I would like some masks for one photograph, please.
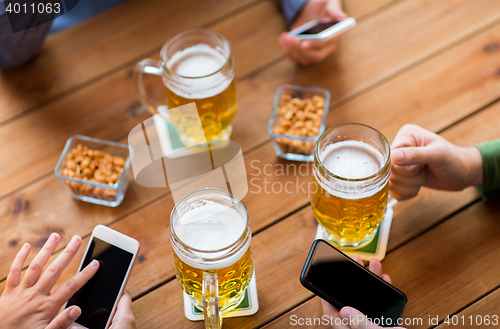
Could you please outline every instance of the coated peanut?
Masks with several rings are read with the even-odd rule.
[[[312,138],[317,137],[323,119],[325,102],[324,98],[316,95],[311,98],[302,99],[298,98],[293,98],[289,95],[283,95],[281,98],[281,106],[278,110],[281,116],[280,122],[273,127],[273,132],[277,134],[299,136]],[[310,155],[313,151],[315,143],[310,141],[304,141],[288,138],[275,138],[283,153],[292,153]]]
[[[63,169],[63,175],[79,179],[106,184],[112,186],[118,181],[124,170],[125,162],[124,158],[117,156],[113,156],[100,150],[92,150],[85,146],[78,144],[76,148],[68,151],[66,159],[66,168]],[[88,196],[105,200],[112,201],[116,200],[116,189],[107,189],[88,185],[77,182],[66,180],[65,183],[75,194]]]

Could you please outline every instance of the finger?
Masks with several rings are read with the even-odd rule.
[[[395,173],[391,173],[390,180],[393,184],[400,186],[409,187],[418,187],[422,186],[425,182],[425,175],[423,172],[411,177],[406,177],[399,175]]]
[[[424,165],[417,165],[403,166],[399,166],[394,164],[394,160],[391,167],[391,175],[392,173],[405,177],[413,177],[420,174],[424,175],[423,167],[424,169]]]
[[[328,49],[329,52],[333,52],[336,48],[337,47],[338,37],[334,38],[319,41],[307,40],[302,41],[300,45],[301,50],[318,50]]]
[[[53,319],[45,329],[67,329],[81,314],[81,309],[77,306],[72,306],[62,311],[57,317]]]
[[[77,274],[67,281],[50,296],[58,303],[63,304],[70,298],[82,287],[94,276],[97,271],[99,267],[99,263],[97,260],[93,260],[93,261]]]
[[[412,124],[405,124],[400,128],[395,137],[391,145],[391,148],[411,147],[422,146],[423,144],[423,140],[421,136],[425,135],[429,132],[419,126]]]
[[[42,272],[43,268],[52,254],[55,250],[60,240],[60,236],[56,233],[52,233],[49,237],[47,241],[31,263],[28,268],[22,282],[22,285],[28,288],[33,286],[38,280]]]
[[[364,266],[364,264],[360,257],[356,256],[355,257],[351,258],[359,264],[363,266]]]
[[[328,14],[331,18],[336,18],[341,19],[346,18],[348,17],[346,13],[341,10],[341,6],[339,2],[340,1],[329,1],[327,5],[326,6],[326,10]]]
[[[402,186],[395,184],[391,181],[389,181],[389,188],[391,196],[392,196],[398,200],[404,200],[417,196],[421,186],[408,187]]]
[[[132,305],[132,301],[129,293],[126,289],[123,294],[118,303],[115,315],[113,316],[112,323],[115,324],[123,324],[123,327],[135,327],[135,318],[133,312]]]
[[[369,265],[369,270],[375,274],[380,277],[382,276],[382,265],[380,261],[374,258],[370,260]]]
[[[390,284],[392,284],[392,280],[389,275],[385,274],[383,274],[382,277],[382,279],[389,283]]]
[[[349,329],[379,329],[382,328],[378,326],[366,319],[366,316],[357,310],[351,307],[345,307],[340,310],[340,316],[348,325]]]
[[[279,39],[279,42],[285,55],[295,62],[304,65],[308,65],[309,61],[302,56],[300,52],[300,41],[287,33],[282,33]]]
[[[17,254],[11,266],[8,276],[7,275],[5,290],[10,289],[19,286],[22,269],[27,258],[29,254],[31,248],[29,244],[25,243]]]
[[[301,57],[309,61],[314,63],[319,62],[323,60],[334,51],[336,50],[336,46],[328,46],[324,45],[326,46],[322,48],[317,50],[315,49],[311,49],[303,50],[305,49],[300,49],[301,55]]]
[[[391,190],[390,189],[390,193],[391,197],[399,201],[402,201],[407,200],[416,196],[417,195],[401,195]]]
[[[40,279],[36,284],[42,291],[49,295],[52,288],[55,284],[64,270],[66,268],[77,252],[81,244],[82,240],[80,237],[75,235],[72,239],[68,245],[60,255],[56,258],[42,275]]]
[[[322,299],[321,299],[323,311],[323,314],[327,316],[330,320],[330,324],[332,325],[332,329],[349,329],[349,327],[347,326],[342,324],[338,319],[340,319],[339,311],[337,308],[326,301]]]

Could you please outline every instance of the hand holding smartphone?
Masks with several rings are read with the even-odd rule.
[[[82,312],[79,318],[68,328],[101,329],[107,329],[110,325],[119,300],[122,295],[136,257],[139,249],[139,244],[136,240],[102,225],[98,225],[94,229],[84,257],[80,265],[80,271],[95,258],[99,263],[99,268],[97,273],[72,297],[68,301],[65,308],[75,305],[79,306]]]
[[[298,40],[326,40],[343,33],[348,30],[356,26],[356,20],[351,17],[340,20],[338,19],[320,19],[314,20],[303,25],[289,32],[289,35],[295,36]]]
[[[301,274],[300,279],[302,285],[340,310],[345,306],[356,308],[370,319],[375,320],[383,326],[394,326],[402,315],[407,299],[403,293],[338,250],[323,240],[318,239],[313,244]]]

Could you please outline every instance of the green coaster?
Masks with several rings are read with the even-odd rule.
[[[388,240],[394,212],[391,205],[388,205],[384,218],[373,240],[367,245],[359,249],[355,250],[341,251],[351,257],[359,256],[363,261],[368,261],[375,258],[381,261],[385,258],[387,247]],[[327,233],[325,229],[319,224],[316,235],[316,239],[322,239],[327,241]],[[396,203],[393,201],[392,205]]]
[[[256,281],[254,272],[252,279],[249,285],[245,291],[245,295],[243,299],[239,305],[234,309],[223,314],[223,318],[227,318],[253,315],[258,311],[259,307],[257,295]],[[183,293],[184,299],[184,305],[185,315],[189,320],[194,321],[200,321],[204,320],[203,312],[194,307],[191,302],[191,298],[185,293]]]

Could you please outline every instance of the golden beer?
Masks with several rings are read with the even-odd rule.
[[[235,115],[237,106],[236,93],[234,78],[234,69],[227,68],[221,71],[224,66],[232,65],[232,57],[228,58],[218,51],[206,44],[198,44],[180,50],[172,55],[166,64],[169,71],[176,73],[169,76],[172,81],[165,81],[168,108],[173,108],[190,103],[195,102],[198,112],[198,117],[173,117],[172,120],[176,127],[184,144],[193,145],[203,144],[207,141],[229,139],[232,129],[231,123]]]
[[[254,273],[254,268],[251,250],[251,231],[248,219],[248,213],[242,201],[229,192],[213,188],[207,188],[190,193],[177,203],[171,215],[171,233],[170,237],[174,254],[177,279],[182,289],[191,299],[193,305],[204,312],[206,328],[219,328],[222,320],[221,313],[234,308],[241,302]]]
[[[222,311],[226,311],[236,307],[244,296],[245,289],[247,288],[252,278],[253,272],[253,262],[250,246],[242,257],[235,263],[226,267],[212,271],[217,272],[218,278],[218,299],[219,307]],[[203,300],[202,289],[203,271],[202,269],[190,266],[181,260],[174,252],[175,265],[176,269],[176,275],[181,288],[195,301],[194,305],[199,309],[203,311]]]
[[[367,245],[375,236],[385,214],[388,198],[388,183],[390,172],[390,149],[385,137],[371,127],[355,124],[347,124],[331,128],[320,137],[315,150],[314,177],[317,187],[316,191],[310,197],[315,217],[327,232],[329,241],[344,249],[356,249]]]

